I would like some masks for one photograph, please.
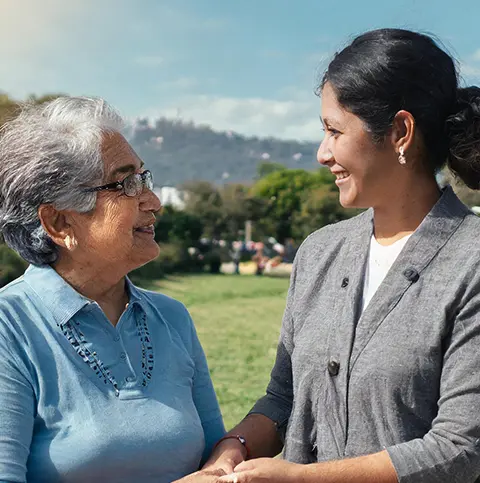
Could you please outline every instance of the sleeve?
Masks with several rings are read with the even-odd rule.
[[[26,465],[29,454],[33,431],[35,408],[35,400],[34,391],[27,375],[27,369],[15,355],[11,349],[12,345],[0,334],[0,482],[25,482],[27,470]]]
[[[480,296],[476,296],[467,303],[454,320],[450,335],[444,340],[444,353],[437,415],[429,432],[422,438],[416,439],[387,448],[388,453],[395,468],[400,483],[474,483],[480,475]]]
[[[201,421],[205,437],[205,449],[203,454],[202,461],[206,460],[210,454],[215,443],[225,435],[225,429],[219,405],[210,375],[205,354],[199,340],[192,321],[192,329],[193,333],[192,342],[192,350],[195,369],[193,384],[193,399]]]
[[[295,285],[296,275],[297,271],[296,262],[294,262],[287,299],[275,361],[265,396],[258,400],[249,413],[250,414],[262,414],[275,422],[275,423],[283,441],[288,421],[292,410],[293,399],[292,365],[291,358],[294,346],[293,333],[293,312]]]

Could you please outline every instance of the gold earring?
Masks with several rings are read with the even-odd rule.
[[[399,150],[399,153],[398,160],[401,165],[405,165],[407,161],[405,155],[404,148],[402,145]]]

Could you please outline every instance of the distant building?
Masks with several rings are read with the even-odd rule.
[[[159,198],[163,206],[172,206],[179,210],[183,210],[185,207],[185,192],[181,191],[174,187],[164,186],[166,187],[154,187],[154,192]]]

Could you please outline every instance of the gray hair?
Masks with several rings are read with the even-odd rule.
[[[123,120],[115,110],[102,99],[81,97],[62,97],[40,105],[24,105],[17,117],[3,126],[0,137],[0,228],[6,243],[28,262],[37,265],[53,263],[58,258],[58,248],[42,227],[38,215],[38,209],[41,204],[50,203],[58,210],[74,210],[81,213],[89,212],[95,207],[96,193],[83,192],[82,187],[90,186],[103,179],[104,173],[101,151],[102,138],[105,133],[120,132],[124,125]]]

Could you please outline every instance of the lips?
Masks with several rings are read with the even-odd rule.
[[[337,172],[332,171],[332,175],[333,173],[335,175],[337,180],[341,180],[347,178],[351,174],[346,171],[335,171]]]
[[[338,186],[344,183],[349,179],[350,175],[350,173],[346,171],[342,170],[340,171],[331,171],[333,175],[335,175],[336,178],[335,183]]]
[[[149,225],[147,225],[139,227],[134,229],[135,232],[142,233],[151,234],[153,235],[155,231],[153,223]]]

